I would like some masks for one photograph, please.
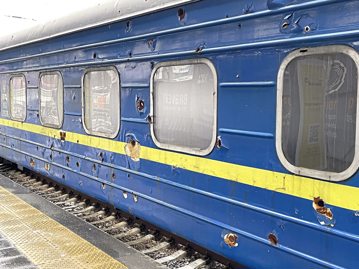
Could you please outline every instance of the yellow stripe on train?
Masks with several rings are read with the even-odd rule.
[[[328,204],[351,210],[359,210],[359,188],[345,185],[338,183],[333,183],[309,178],[250,167],[199,157],[142,146],[140,158],[151,161],[176,167],[195,172],[229,180],[277,192],[310,200],[319,196]],[[125,147],[126,143],[99,137],[86,135],[70,132],[66,132],[66,141],[83,145],[97,148],[120,154],[125,154]],[[3,119],[0,119],[0,125],[6,126],[59,139],[61,130],[54,129],[32,124]]]

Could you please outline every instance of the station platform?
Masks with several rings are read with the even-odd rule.
[[[122,269],[129,268],[164,268],[144,255],[86,222],[67,212],[55,205],[5,177],[0,174],[0,268],[28,269],[41,268],[67,268],[71,269],[84,268]]]

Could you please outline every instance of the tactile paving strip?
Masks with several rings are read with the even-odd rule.
[[[39,211],[2,187],[0,187],[0,233],[7,237],[16,247],[22,253],[34,264],[39,268],[49,269],[66,268],[72,269],[76,268],[93,269],[97,268],[110,269],[125,269],[127,267],[96,247],[57,222]]]

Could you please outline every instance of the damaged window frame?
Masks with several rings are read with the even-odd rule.
[[[216,144],[217,136],[217,124],[218,90],[218,78],[216,69],[214,65],[209,59],[205,58],[200,58],[198,59],[178,60],[174,61],[160,62],[155,65],[153,69],[151,74],[150,85],[150,117],[153,121],[150,121],[150,126],[151,136],[155,145],[162,149],[180,152],[187,153],[200,156],[205,156],[211,153]],[[156,137],[155,133],[154,122],[155,117],[154,112],[154,104],[155,100],[154,91],[154,81],[155,75],[158,69],[164,67],[178,66],[185,65],[194,65],[196,64],[203,64],[207,66],[210,70],[213,76],[214,86],[213,84],[215,103],[214,101],[213,117],[212,136],[211,141],[209,145],[206,149],[195,149],[188,147],[174,145],[165,143],[161,143]]]
[[[112,139],[116,138],[118,135],[120,130],[121,120],[121,81],[120,74],[116,67],[114,66],[104,66],[100,67],[95,67],[87,68],[84,72],[82,76],[81,82],[82,108],[82,124],[84,129],[87,134],[99,137],[103,137],[107,138]],[[85,93],[86,91],[84,85],[85,80],[85,76],[89,73],[95,71],[113,71],[116,75],[118,79],[118,101],[119,111],[117,111],[118,115],[118,120],[116,124],[116,130],[111,134],[109,134],[101,132],[94,132],[90,130],[86,127],[85,116]]]
[[[43,126],[51,127],[59,129],[63,126],[64,116],[64,82],[62,74],[60,71],[44,71],[46,72],[41,72],[39,75],[39,85],[38,89],[39,103],[39,117],[40,121]],[[59,75],[58,76],[60,82],[61,81],[62,88],[61,89],[57,88],[57,94],[59,94],[58,90],[59,91],[62,91],[62,100],[58,100],[57,107],[57,108],[61,108],[61,110],[58,116],[59,116],[59,125],[55,125],[50,123],[46,123],[42,117],[41,108],[41,93],[42,77],[48,75],[53,75],[55,74]]]
[[[324,46],[308,48],[300,48],[289,53],[282,62],[279,69],[277,79],[277,97],[276,120],[276,151],[279,159],[283,166],[289,171],[297,175],[307,176],[330,181],[337,182],[345,180],[355,174],[359,167],[359,156],[358,147],[355,147],[354,158],[348,168],[340,172],[334,172],[318,170],[296,166],[290,163],[285,156],[282,146],[282,115],[283,101],[282,103],[285,70],[292,60],[298,57],[311,55],[332,54],[338,53],[346,55],[351,58],[356,65],[357,69],[357,97],[355,129],[356,132],[355,137],[355,144],[357,144],[359,140],[359,55],[353,48],[343,45],[327,45],[329,46]]]
[[[9,108],[8,106],[9,111],[9,115],[11,119],[16,121],[25,122],[27,117],[27,83],[25,75],[21,73],[17,73],[19,74],[13,74],[10,76],[9,83],[9,89],[8,94],[9,92],[8,102]],[[17,118],[13,116],[13,112],[11,108],[12,106],[13,99],[12,98],[12,80],[17,77],[22,77],[25,83],[25,114],[23,118]]]

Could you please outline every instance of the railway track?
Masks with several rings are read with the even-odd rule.
[[[74,215],[90,223],[98,228],[155,260],[166,268],[195,269],[225,269],[234,268],[229,263],[217,260],[203,249],[199,249],[190,243],[169,234],[163,231],[125,213],[110,207],[65,187],[58,184],[51,180],[32,173],[31,171],[20,171],[11,164],[5,163],[0,163],[0,173],[33,192],[39,195]]]

